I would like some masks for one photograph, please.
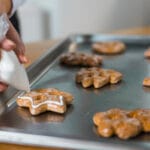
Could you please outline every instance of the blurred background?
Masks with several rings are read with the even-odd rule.
[[[22,37],[25,42],[31,42],[49,39],[53,39],[62,38],[74,33],[110,33],[114,31],[124,29],[145,26],[150,26],[150,0],[28,0],[24,5],[19,8],[18,14],[20,21]]]

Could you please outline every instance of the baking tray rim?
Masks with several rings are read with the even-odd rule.
[[[16,143],[20,145],[36,146],[45,147],[52,147],[72,149],[89,150],[98,150],[102,149],[113,150],[127,150],[131,149],[131,147],[129,146],[124,146],[123,148],[122,144],[115,144],[97,141],[97,142],[85,140],[74,139],[66,138],[51,136],[40,135],[23,133],[6,131],[0,131],[0,141],[6,143],[16,144]],[[132,150],[142,150],[142,148],[140,146],[138,149],[136,145],[134,148],[133,144]],[[144,150],[146,150],[145,147]]]
[[[2,128],[0,130],[0,142],[20,144],[41,146],[44,147],[50,147],[48,146],[54,147],[52,146],[56,147],[56,141],[60,141],[58,142],[57,143],[57,147],[61,147],[61,148],[65,147],[66,148],[85,149],[90,149],[94,150],[102,148],[106,149],[106,145],[108,150],[114,150],[127,149],[131,148],[127,146],[123,147],[119,144],[111,144],[99,142],[93,142],[85,140],[70,139],[58,137],[47,136],[41,135],[29,134],[21,132],[15,132],[5,131],[1,130]],[[44,53],[43,56],[36,60],[32,65],[27,68],[27,71],[30,72],[38,63],[44,59],[47,54],[52,53],[55,49],[66,41],[69,40],[74,41],[74,39],[80,37],[84,38],[84,36],[90,37],[95,36],[99,36],[105,39],[106,38],[115,39],[113,38],[119,39],[136,40],[140,40],[144,41],[145,39],[149,41],[150,43],[150,36],[136,35],[122,35],[102,34],[96,34],[98,35],[92,34],[94,35],[86,34],[75,34],[77,35],[72,35],[57,43]],[[19,91],[11,98],[13,99],[22,93],[23,92]],[[75,41],[80,43],[82,41]],[[34,140],[35,138],[35,137],[39,140]],[[69,142],[71,144],[66,144]],[[136,149],[137,150],[137,146],[135,149]],[[10,106],[12,104],[11,102]],[[132,148],[133,150],[134,150],[134,148]]]

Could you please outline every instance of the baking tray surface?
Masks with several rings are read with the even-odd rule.
[[[143,53],[150,44],[150,37],[142,36],[121,36],[99,35],[76,35],[68,38],[59,43],[54,47],[46,52],[47,53],[28,69],[28,72],[32,89],[53,87],[72,93],[74,96],[74,102],[68,109],[65,115],[61,115],[49,112],[36,116],[31,116],[27,109],[17,107],[15,101],[16,97],[23,92],[16,92],[11,98],[3,95],[3,99],[5,103],[1,102],[0,106],[2,110],[0,118],[0,141],[20,144],[24,144],[46,146],[52,146],[79,149],[140,149],[138,150],[146,149],[150,149],[150,134],[143,134],[132,139],[125,141],[119,139],[115,137],[109,138],[103,138],[98,136],[92,121],[92,118],[95,112],[104,111],[108,109],[117,107],[126,109],[143,108],[150,108],[150,89],[142,87],[142,82],[145,77],[150,75],[150,66],[148,60],[144,59]],[[79,51],[84,51],[91,52],[91,43],[98,41],[109,41],[111,40],[120,40],[126,43],[127,47],[125,53],[112,56],[104,56],[104,62],[102,67],[107,68],[115,69],[123,73],[123,81],[115,85],[108,85],[100,89],[88,88],[84,89],[78,84],[76,84],[74,80],[76,72],[81,68],[77,67],[67,67],[59,64],[59,55],[68,50],[71,43],[76,43]],[[8,90],[5,95],[9,95]]]

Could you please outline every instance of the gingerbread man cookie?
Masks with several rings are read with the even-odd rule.
[[[95,89],[96,88],[100,88],[110,83],[111,84],[115,84],[119,82],[122,78],[122,74],[119,72],[114,70],[106,69],[102,69],[97,67],[93,67],[91,68],[85,68],[80,70],[76,75],[76,81],[77,83],[81,83],[84,88],[85,88],[89,87],[93,85]]]
[[[37,115],[41,113],[46,111],[50,111],[54,112],[61,113],[61,114],[66,112],[67,105],[72,103],[73,97],[71,94],[66,92],[60,91],[56,89],[39,89],[41,90],[32,91],[28,93],[24,94],[26,95],[20,96],[18,97],[17,102],[18,106],[22,107],[26,107],[29,108],[31,114],[33,115]]]
[[[89,53],[74,52],[69,52],[64,54],[63,54],[60,59],[60,62],[63,64],[73,66],[79,66],[92,67],[101,65],[102,61],[102,57],[98,55],[88,54]]]
[[[96,53],[109,54],[116,54],[120,53],[124,51],[126,47],[124,43],[119,41],[115,41],[111,42],[98,42],[93,44],[92,47],[93,51],[98,52]]]

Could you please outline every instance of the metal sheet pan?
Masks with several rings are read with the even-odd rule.
[[[72,36],[62,41],[52,48],[47,51],[44,55],[27,70],[32,88],[32,89],[41,88],[53,87],[73,93],[75,98],[73,104],[68,109],[65,115],[59,115],[54,113],[48,112],[38,116],[31,116],[27,109],[17,107],[15,101],[17,96],[23,92],[17,91],[11,88],[5,93],[0,95],[0,115],[0,141],[3,142],[32,145],[62,147],[76,149],[93,149],[118,150],[122,149],[143,150],[150,149],[150,134],[142,134],[135,138],[125,141],[119,139],[114,137],[108,139],[100,137],[96,134],[94,124],[93,126],[92,117],[96,111],[104,111],[110,108],[120,107],[125,109],[140,108],[150,108],[150,89],[142,87],[142,81],[146,76],[150,76],[150,65],[148,60],[144,59],[143,53],[150,44],[150,37],[142,36],[129,36],[95,35],[75,35],[77,36]],[[74,79],[75,73],[81,68],[77,67],[67,67],[59,64],[59,55],[68,50],[68,48],[72,42],[76,42],[80,51],[91,51],[91,43],[97,41],[108,41],[111,40],[121,40],[127,44],[127,48],[125,53],[113,56],[104,56],[103,68],[112,68],[118,70],[123,73],[124,77],[122,83],[115,85],[108,85],[100,89],[94,89],[92,88],[84,89],[79,85],[75,83]]]

